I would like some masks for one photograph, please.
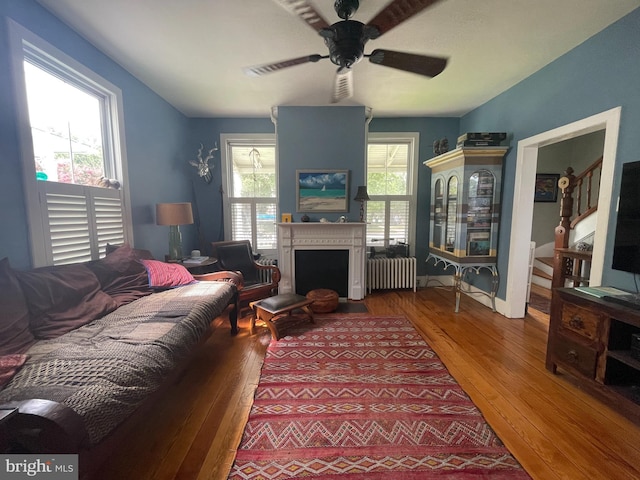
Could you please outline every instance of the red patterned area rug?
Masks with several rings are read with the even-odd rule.
[[[287,336],[269,345],[252,408],[229,479],[368,479],[402,480],[425,479],[494,480],[530,478],[489,426],[479,411],[433,351],[406,318],[335,314],[316,317],[315,325],[305,323],[290,329]]]

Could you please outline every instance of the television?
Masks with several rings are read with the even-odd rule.
[[[640,161],[623,164],[615,236],[612,269],[640,274]]]

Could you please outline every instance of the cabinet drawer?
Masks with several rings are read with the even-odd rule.
[[[600,321],[600,315],[589,310],[570,303],[565,303],[562,307],[561,327],[591,340],[595,340],[597,337],[598,328]]]
[[[593,349],[570,340],[563,336],[559,336],[554,350],[556,361],[578,371],[589,378],[595,378],[597,355],[597,351]]]

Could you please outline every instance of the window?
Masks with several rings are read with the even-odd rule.
[[[31,247],[34,266],[74,263],[98,258],[104,255],[107,243],[117,244],[132,241],[124,151],[120,141],[123,129],[121,92],[114,86],[41,39],[10,21],[12,57],[20,125],[26,126],[21,133],[23,171]]]
[[[276,152],[275,135],[245,135],[221,134],[224,191],[225,209],[225,238],[229,240],[250,240],[252,246],[257,252],[274,254],[277,249],[276,217],[277,209]]]
[[[417,180],[414,170],[414,166],[417,156],[419,138],[417,133],[371,133],[368,137],[367,162],[366,173],[368,194],[371,199],[366,203],[367,239],[367,246],[381,248],[401,242],[413,245],[415,236],[415,219]]]

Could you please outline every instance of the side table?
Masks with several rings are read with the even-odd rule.
[[[188,258],[181,261],[173,261],[168,259],[168,256],[165,256],[165,262],[172,263],[178,263],[185,267],[190,273],[194,275],[199,274],[204,274],[213,272],[218,271],[217,264],[217,257],[209,257],[205,260],[199,263],[192,263],[188,262]]]

